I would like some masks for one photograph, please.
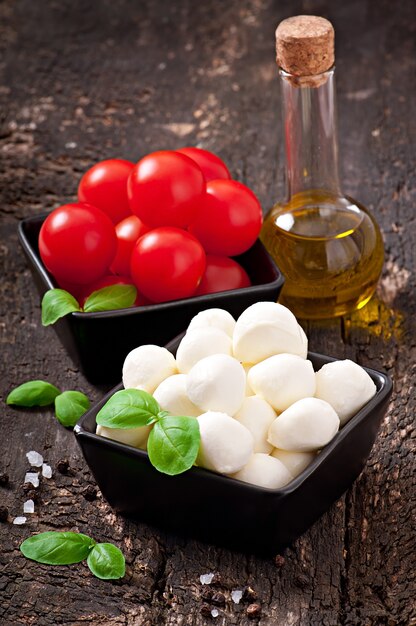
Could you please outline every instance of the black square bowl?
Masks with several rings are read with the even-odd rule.
[[[276,265],[259,239],[250,250],[236,258],[249,275],[253,286],[230,291],[205,295],[164,303],[119,310],[91,313],[72,312],[53,325],[62,343],[74,361],[81,369],[91,383],[114,383],[119,380],[123,362],[128,352],[138,346],[147,343],[163,345],[185,329],[193,317],[199,312],[208,308],[217,307],[225,309],[237,318],[249,305],[262,300],[276,301],[281,290],[284,280]],[[48,290],[57,286],[40,259],[38,244],[39,231],[48,214],[44,214],[22,220],[18,228],[19,239],[27,258],[41,297]]]
[[[292,542],[317,520],[347,489],[360,473],[370,452],[392,391],[392,381],[383,373],[364,367],[376,385],[376,394],[338,433],[303,472],[284,488],[275,490],[258,487],[196,467],[180,475],[172,477],[160,473],[151,466],[147,452],[95,435],[96,414],[113,393],[121,389],[122,385],[116,387],[80,419],[74,431],[85,458],[105,498],[117,512],[178,534],[189,536],[234,549],[270,556],[279,552]],[[310,352],[308,356],[316,370],[335,359]],[[177,339],[166,346],[174,354],[179,343]]]

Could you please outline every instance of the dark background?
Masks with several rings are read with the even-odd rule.
[[[0,523],[0,622],[5,625],[28,624],[190,625],[210,623],[202,614],[200,574],[218,571],[226,603],[213,623],[224,625],[253,623],[246,615],[247,604],[232,604],[229,592],[249,585],[257,592],[262,611],[258,624],[274,626],[414,624],[415,567],[412,519],[415,475],[411,450],[415,405],[412,372],[415,362],[415,222],[414,101],[416,20],[414,2],[358,1],[353,2],[245,0],[217,1],[55,1],[5,0],[0,3],[0,110],[1,314],[2,400],[17,383],[41,377],[65,389],[81,389],[97,400],[104,390],[90,386],[65,354],[53,331],[40,325],[39,298],[18,244],[16,231],[18,220],[74,199],[80,174],[98,160],[115,156],[135,160],[152,150],[192,144],[211,149],[224,158],[234,176],[249,185],[258,195],[265,209],[283,197],[283,174],[278,81],[274,58],[274,30],[280,19],[303,12],[327,16],[335,25],[340,146],[344,191],[370,207],[381,225],[386,247],[386,266],[376,297],[361,312],[345,319],[306,325],[311,349],[388,371],[395,381],[395,394],[366,468],[350,491],[286,553],[284,565],[170,536],[115,516],[99,494],[90,502],[86,488],[94,484],[71,432],[57,425],[50,410],[16,411],[4,406],[0,416],[0,471],[10,475],[10,488],[0,488],[0,504],[8,507],[9,523]],[[51,529],[85,531],[101,541],[115,541],[127,555],[128,571],[124,581],[109,584],[93,578],[84,566],[53,568],[26,561],[17,550],[22,539],[32,533]],[[36,510],[25,526],[13,526],[9,521],[22,512],[27,450],[38,450],[54,468],[54,477],[39,486]],[[70,474],[60,474],[55,464],[64,458],[69,460]]]

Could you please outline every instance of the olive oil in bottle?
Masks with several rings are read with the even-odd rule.
[[[312,16],[298,16],[282,21],[276,32],[277,58],[281,80],[285,135],[287,198],[286,202],[276,204],[266,216],[261,235],[263,242],[285,276],[285,281],[280,300],[300,318],[325,318],[343,315],[364,306],[374,293],[383,266],[384,252],[379,226],[369,212],[360,203],[341,193],[338,176],[338,156],[336,127],[333,42],[334,38],[332,25],[325,19]]]

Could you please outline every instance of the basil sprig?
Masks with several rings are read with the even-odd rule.
[[[104,543],[98,543],[90,537],[82,533],[49,531],[35,535],[22,542],[20,549],[24,556],[39,563],[54,565],[70,565],[86,560],[89,568],[96,577],[106,580],[123,578],[125,572],[125,560],[121,551],[114,544]]]
[[[72,532],[59,532],[51,531],[35,535],[25,540],[20,547],[21,552],[28,558],[44,564],[49,564],[54,565],[59,564],[63,565],[79,563],[87,558],[91,550],[96,543],[93,539],[84,534]]]
[[[66,427],[73,427],[82,415],[86,412],[90,405],[90,401],[86,395],[78,391],[69,390],[61,393],[55,398],[55,413],[56,417],[61,424]]]
[[[154,397],[144,391],[135,389],[126,389],[117,392],[110,398],[97,414],[96,419],[97,424],[110,428],[124,429],[141,427],[154,424],[149,436],[147,444],[147,449],[150,461],[157,470],[168,475],[176,475],[184,472],[191,468],[195,462],[198,453],[200,442],[200,434],[198,421],[194,417],[180,416],[171,416],[161,409]]]
[[[31,380],[33,381],[28,381],[18,386],[9,393],[6,399],[6,404],[26,407],[41,406],[46,406],[52,404],[57,396],[61,393],[59,389],[53,385],[43,380]]]
[[[45,381],[37,380],[24,382],[9,393],[6,399],[6,404],[27,407],[55,405],[55,415],[58,421],[65,427],[73,427],[90,406],[90,402],[87,396],[79,391],[71,390],[62,392],[55,386]]]
[[[93,548],[88,555],[87,560],[88,567],[95,576],[101,579],[107,580],[110,579],[118,579],[123,577],[125,573],[125,560],[123,555],[117,547],[109,543],[98,543]]]
[[[62,289],[50,289],[43,295],[41,306],[42,314],[41,312],[42,325],[47,326],[53,324],[62,317],[72,312],[81,311],[81,307],[75,298],[68,292]]]
[[[135,302],[137,295],[137,289],[132,285],[126,285],[120,284],[105,287],[95,291],[89,295],[82,308],[75,298],[68,292],[62,289],[56,288],[48,290],[43,296],[41,305],[42,311],[42,325],[47,326],[53,324],[58,320],[68,314],[74,312],[95,312],[121,309],[131,307]]]

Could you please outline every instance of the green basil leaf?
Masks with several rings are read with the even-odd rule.
[[[120,284],[106,287],[93,292],[85,301],[83,309],[84,312],[94,312],[118,309],[127,308],[133,305],[137,296],[137,289],[132,285],[126,285]]]
[[[52,404],[57,396],[61,393],[59,389],[53,385],[45,381],[39,380],[33,380],[22,384],[11,391],[7,397],[6,402],[7,404],[27,407],[38,406],[46,406]]]
[[[71,564],[80,562],[87,558],[89,553],[96,543],[94,540],[84,534],[72,532],[59,532],[51,531],[38,534],[28,538],[21,544],[20,549],[24,556],[35,561],[46,564],[61,565]]]
[[[95,576],[105,580],[122,578],[125,574],[125,559],[121,551],[115,546],[109,543],[97,543],[89,554],[87,560],[88,567]]]
[[[117,392],[111,397],[98,413],[96,417],[97,424],[110,428],[117,428],[126,429],[149,425],[157,420],[157,416],[160,411],[160,407],[156,400],[151,395],[144,391],[135,389],[125,389]]]
[[[148,440],[147,447],[149,458],[154,467],[161,472],[170,475],[174,475],[179,474],[189,469],[194,463],[198,453],[200,442],[200,434],[198,421],[194,418],[190,417],[180,416],[175,417],[169,416],[161,419],[157,422],[151,431]]]
[[[41,305],[42,311],[42,325],[47,326],[53,324],[62,317],[72,312],[81,311],[80,305],[72,295],[63,289],[50,289],[44,294]]]
[[[86,411],[90,405],[90,401],[86,395],[78,391],[65,391],[57,396],[55,399],[55,414],[58,420],[63,426],[70,427],[75,425],[78,420]]]

